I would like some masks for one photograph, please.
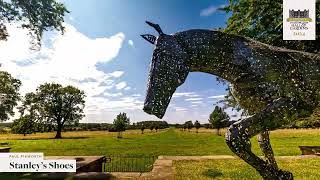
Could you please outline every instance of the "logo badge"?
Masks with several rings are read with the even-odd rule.
[[[316,27],[315,4],[315,0],[303,0],[305,1],[297,0],[283,0],[283,40],[315,40],[316,38]]]

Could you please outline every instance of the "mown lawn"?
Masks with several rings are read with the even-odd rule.
[[[201,129],[198,135],[194,130],[190,132],[173,129],[168,129],[157,132],[150,132],[150,130],[146,130],[145,134],[141,134],[139,130],[132,130],[124,132],[124,136],[121,140],[116,138],[116,133],[112,133],[105,131],[63,132],[63,139],[53,139],[55,133],[41,133],[24,136],[10,134],[0,135],[0,142],[8,142],[12,152],[44,152],[45,155],[132,155],[136,156],[163,155],[231,155],[232,153],[225,143],[224,136],[217,136],[214,130],[208,129]],[[320,129],[315,129],[309,130],[303,129],[301,130],[278,130],[271,133],[271,142],[276,156],[293,155],[300,155],[299,145],[320,145]],[[254,151],[260,154],[256,138],[252,138],[252,144]]]
[[[180,180],[198,180],[221,179],[238,179],[255,180],[262,179],[256,171],[250,166],[243,161],[239,159],[235,160],[217,160],[195,161],[174,161],[174,165],[175,179]],[[315,180],[319,179],[320,175],[320,157],[315,159],[306,159],[284,160],[279,160],[277,161],[280,168],[288,170],[294,174],[294,179],[309,180]]]
[[[112,133],[105,131],[63,132],[63,139],[53,139],[55,133],[41,133],[24,136],[23,135],[5,134],[0,135],[0,143],[8,143],[11,148],[11,152],[44,152],[45,156],[54,155],[103,155],[107,156],[112,155],[130,156],[137,157],[167,155],[233,155],[225,143],[224,136],[217,136],[214,130],[210,129],[201,129],[199,133],[178,130],[179,129],[167,129],[158,132],[147,130],[142,135],[140,130],[131,130],[123,133],[124,137],[121,139],[116,138],[116,133]],[[209,161],[174,161],[176,177],[178,179],[210,179],[214,178],[221,179],[261,179],[255,170],[241,160],[213,160]],[[302,129],[300,130],[279,130],[271,132],[271,140],[276,156],[283,156],[300,155],[299,145],[316,145],[320,146],[320,129]],[[302,160],[282,160],[278,161],[281,168],[287,169],[294,173],[296,179],[319,179],[320,175],[320,159],[304,159]],[[0,173],[0,179],[16,178],[34,179],[34,174],[14,174]],[[261,155],[256,138],[251,138],[252,145],[255,152]]]

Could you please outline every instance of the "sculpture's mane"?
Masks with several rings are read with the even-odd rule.
[[[250,45],[250,47],[260,49],[262,48],[270,50],[276,52],[282,52],[290,54],[294,53],[295,54],[299,54],[304,56],[304,58],[308,58],[307,59],[320,61],[320,54],[313,53],[301,51],[289,49],[282,47],[273,46],[265,43],[246,37],[243,38],[247,39]]]
[[[214,33],[220,36],[229,36],[231,40],[232,39],[237,39],[244,42],[249,44],[251,48],[257,49],[261,49],[273,51],[278,52],[284,52],[289,54],[296,53],[302,55],[306,58],[312,60],[320,61],[320,54],[306,52],[295,50],[285,48],[281,47],[274,46],[252,39],[251,38],[237,35],[225,33],[220,31],[211,30],[201,29],[190,29],[192,30],[183,31],[172,34],[172,35],[180,38],[191,37],[192,37],[198,33]]]

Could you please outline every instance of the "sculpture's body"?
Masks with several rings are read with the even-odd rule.
[[[176,88],[184,82],[189,72],[195,71],[204,72],[218,76],[230,82],[233,96],[237,99],[241,107],[253,113],[253,116],[246,118],[231,125],[226,134],[226,142],[232,151],[256,169],[264,179],[293,179],[292,173],[278,169],[269,140],[268,130],[272,130],[277,128],[298,116],[308,116],[315,108],[320,106],[320,55],[279,48],[267,45],[247,38],[226,34],[218,31],[200,30],[191,30],[169,35],[163,34],[160,28],[150,22],[149,24],[156,28],[160,35],[157,39],[143,36],[156,45],[153,56],[149,79],[148,90],[144,108],[146,112],[162,118]],[[251,152],[250,138],[258,134],[258,142],[267,160],[263,160]]]

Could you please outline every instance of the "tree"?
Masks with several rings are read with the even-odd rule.
[[[157,132],[159,128],[158,125],[155,125],[155,128],[156,132]]]
[[[221,9],[231,14],[227,22],[227,27],[223,30],[226,32],[253,38],[259,41],[276,46],[303,51],[315,53],[320,53],[320,44],[315,41],[286,41],[282,40],[283,17],[282,15],[283,11],[282,8],[283,0],[278,0],[272,1],[272,3],[268,0],[251,1],[245,0],[229,0],[229,5]],[[319,20],[316,20],[316,38],[318,39],[320,35],[320,1],[317,1],[316,8],[316,18]]]
[[[135,124],[139,127],[141,127],[143,124],[145,127],[146,128],[151,128],[149,127],[153,126],[153,130],[157,125],[158,127],[158,129],[162,129],[167,128],[169,127],[168,123],[165,121],[140,121],[142,122],[138,122]]]
[[[8,120],[10,117],[14,115],[14,111],[13,110],[19,100],[20,100],[19,91],[21,84],[20,80],[13,78],[9,73],[2,71],[0,71],[0,122]]]
[[[18,22],[19,27],[29,30],[29,33],[32,39],[32,44],[40,46],[40,41],[42,37],[44,31],[51,30],[57,30],[63,33],[64,29],[63,23],[65,14],[69,12],[63,4],[54,0],[13,0],[9,1],[0,1],[0,40],[7,40],[8,34],[6,25],[13,22]]]
[[[320,126],[320,108],[317,108],[309,117],[299,118],[294,121],[289,123],[284,126],[287,128],[319,128]]]
[[[203,125],[205,126],[204,127],[207,129],[211,128],[211,124],[207,123]]]
[[[181,125],[183,126],[183,130],[184,132],[187,128],[187,125],[185,124]]]
[[[37,119],[39,123],[41,123],[47,126],[54,126],[56,133],[55,138],[62,138],[61,133],[63,129],[64,125],[77,125],[79,121],[84,117],[83,111],[85,104],[85,93],[77,88],[72,86],[68,86],[64,87],[62,85],[54,83],[45,83],[37,88],[35,93],[27,93],[21,107],[19,109],[20,113],[23,114],[27,113],[31,116]]]
[[[229,121],[230,118],[226,112],[224,112],[224,111],[221,107],[217,106],[215,106],[214,111],[210,114],[209,119],[209,121],[212,125],[212,127],[217,129],[217,135],[221,136],[220,135],[220,128],[224,127],[224,121]]]
[[[152,132],[154,128],[154,124],[152,122],[149,127],[151,131]]]
[[[198,133],[198,129],[201,127],[200,123],[196,120],[194,124],[194,125],[196,129],[196,133]]]
[[[180,128],[180,126],[177,122],[174,126],[176,129]]]
[[[122,138],[122,132],[126,130],[126,127],[130,124],[130,120],[127,116],[126,113],[120,113],[120,115],[119,113],[113,123],[115,129],[118,133],[117,139],[118,138]]]
[[[188,130],[190,133],[190,129],[194,128],[193,127],[193,125],[192,121],[186,121],[185,124],[185,126]]]
[[[141,134],[145,134],[144,133],[145,126],[142,124],[140,128],[141,132]]]
[[[23,134],[25,136],[27,134],[31,134],[36,131],[36,123],[35,123],[30,115],[25,115],[27,116],[22,116],[18,119],[14,120],[11,131],[16,134]]]

